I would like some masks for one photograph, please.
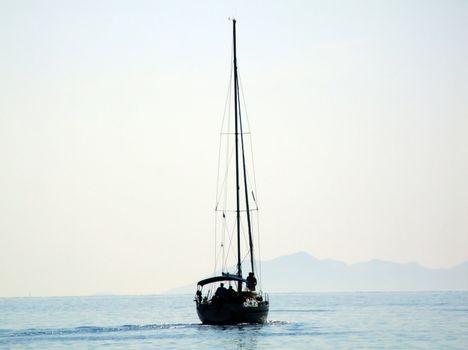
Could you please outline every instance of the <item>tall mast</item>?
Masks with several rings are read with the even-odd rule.
[[[237,67],[236,44],[236,21],[237,20],[233,19],[233,47],[234,79],[234,100],[235,122],[235,147],[236,169],[236,213],[237,235],[237,251],[238,255],[237,268],[237,273],[239,277],[242,277],[241,257],[240,244],[240,202],[239,193],[240,189],[239,182],[239,163],[238,140],[238,82]],[[239,283],[238,289],[241,290],[241,283]]]
[[[248,228],[249,244],[250,255],[251,265],[251,272],[254,273],[254,263],[253,242],[251,228],[251,224],[250,211],[248,193],[247,180],[244,149],[243,131],[242,124],[241,111],[239,107],[239,118],[240,130],[241,140],[242,160],[243,168],[244,190],[246,206],[246,211]],[[240,96],[239,98],[239,106],[240,104]]]

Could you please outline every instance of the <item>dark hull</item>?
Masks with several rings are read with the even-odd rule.
[[[246,323],[265,323],[267,319],[269,308],[268,302],[258,303],[258,306],[246,306],[243,304],[238,303],[210,304],[197,304],[197,311],[199,318],[203,324],[216,324],[220,325]]]

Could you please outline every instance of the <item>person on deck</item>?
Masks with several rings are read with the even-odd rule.
[[[227,294],[230,300],[232,300],[236,297],[236,293],[232,286],[230,285],[227,291]]]
[[[223,301],[227,298],[228,292],[226,288],[224,287],[224,283],[220,283],[220,287],[218,287],[215,293],[215,296],[218,300]]]
[[[253,272],[249,272],[249,274],[246,280],[247,281],[246,285],[249,290],[251,291],[255,291],[256,289],[257,281],[255,277]]]
[[[196,299],[197,303],[201,303],[202,301],[202,294],[201,290],[197,290],[196,293]]]

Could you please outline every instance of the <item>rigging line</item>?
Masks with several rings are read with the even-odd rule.
[[[234,232],[236,227],[236,223],[235,221],[233,226],[232,233],[233,234],[229,234],[229,231],[228,233],[230,240],[229,238],[229,243],[227,251],[227,255],[226,256],[223,264],[224,266],[224,270],[227,270],[227,261],[232,251],[231,246],[232,248],[232,241],[234,236]]]
[[[246,101],[243,88],[242,81],[240,74],[238,74],[239,83],[241,91],[243,104],[244,104],[244,109],[247,122],[249,129],[250,133],[251,131],[250,120],[248,114],[248,113],[246,105]],[[256,180],[255,169],[253,151],[253,142],[251,137],[249,141],[250,141],[251,158],[253,177],[254,179],[253,184],[255,188],[254,192],[257,193],[257,185]]]
[[[253,183],[250,176],[250,172],[247,168],[246,170],[247,180],[248,184],[253,184],[251,192],[253,200],[254,200],[256,207],[257,211],[258,209],[258,204],[254,192],[256,192],[255,176],[255,172],[253,171],[252,170],[254,179]],[[224,188],[224,183],[228,180],[224,179],[222,184],[220,188]],[[218,196],[217,203],[218,205],[219,203],[219,198]],[[231,153],[230,158],[233,158],[232,157],[232,152],[234,151],[231,151]],[[231,159],[230,160],[229,158],[229,163],[231,163]],[[251,162],[253,168],[253,162]],[[244,210],[240,210],[241,212]]]
[[[251,261],[251,272],[254,273],[254,250],[252,234],[251,220],[250,216],[249,199],[249,193],[247,183],[247,174],[245,160],[245,155],[243,134],[243,127],[241,115],[241,110],[239,107],[239,123],[241,135],[241,141],[242,161],[243,169],[244,191],[245,201],[248,230],[249,240],[249,245]],[[240,97],[238,95],[239,101],[240,105]]]
[[[252,140],[250,140],[251,159],[253,178],[253,186],[252,195],[254,199],[257,208],[258,210],[258,202],[257,200],[258,196],[257,187],[256,176],[254,160],[253,149]]]
[[[217,253],[217,221],[217,217],[216,214],[214,219],[215,221],[214,225],[215,227],[215,234],[214,251],[214,273],[216,273],[217,265],[217,258],[218,260]]]
[[[223,240],[222,247],[221,266],[221,270],[224,271],[225,269],[226,243],[226,236],[230,237],[228,228],[227,227],[227,223],[224,217],[223,220]]]
[[[221,186],[217,186],[222,189],[221,192],[218,188],[217,192],[216,207],[218,206],[220,199],[221,195],[226,191],[225,183],[227,183],[228,176],[229,170],[231,166],[232,161],[231,161],[234,154],[234,149],[232,149],[227,158],[226,163],[226,168],[225,175],[222,182]],[[248,183],[251,184],[253,183],[250,176],[250,173],[247,168],[246,170]],[[256,201],[254,197],[254,200],[256,204],[258,210],[258,206]],[[219,173],[220,164],[218,167],[218,175]],[[254,182],[255,180],[255,172],[254,174]],[[252,168],[253,166],[253,161],[252,163]],[[255,190],[256,192],[256,187]]]
[[[227,138],[226,142],[225,161],[225,171],[222,188],[224,189],[224,199],[223,208],[226,210],[228,195],[227,186],[229,175],[229,168],[230,160],[233,155],[229,153],[230,143],[230,138]],[[228,90],[229,98],[228,116],[227,125],[227,132],[230,132],[231,128],[232,110],[231,105],[232,107],[232,82],[234,71],[234,63],[233,61],[234,51],[232,46],[231,51],[231,65],[230,78]],[[224,125],[220,131],[223,132],[224,129]],[[220,193],[219,198],[222,197]],[[218,170],[219,173],[219,167]]]
[[[224,196],[224,200],[223,207],[225,211],[227,208],[227,202],[228,196],[227,185],[224,185],[224,182],[228,183],[229,173],[228,169],[229,159],[229,138],[226,143],[226,168],[224,177],[223,182]],[[229,232],[228,225],[225,217],[224,216],[223,225],[223,234],[225,238],[226,233],[227,231],[229,235]],[[225,271],[226,269],[225,261],[226,257],[224,248],[223,246],[222,262],[222,266]],[[229,101],[229,107],[228,124],[228,129],[230,128],[231,112],[231,98]]]
[[[223,259],[226,261],[232,249],[232,244],[233,238],[235,234],[234,232],[235,230],[235,221],[234,221],[231,229],[229,229],[228,221],[225,217],[224,220],[226,223],[225,228],[226,226],[225,234],[228,238],[228,242],[224,244],[225,248],[227,248],[228,254],[227,256],[223,256]]]
[[[251,136],[250,138],[251,162],[254,181],[253,183],[255,190],[256,191],[252,191],[252,195],[254,199],[255,204],[258,210],[258,204],[254,194],[257,190],[254,161],[253,152],[253,142]],[[250,121],[248,117],[247,109],[245,99],[241,78],[239,76],[239,82],[241,90],[243,103],[244,103],[244,110],[246,117],[247,123],[249,130],[251,130]],[[252,239],[250,231],[250,221],[249,224],[249,242],[251,254],[251,259],[252,273],[254,268],[254,263],[257,267],[262,265],[260,264],[255,264],[253,253],[253,246]],[[258,241],[257,246],[259,250],[259,260],[260,258],[260,245],[259,228],[258,211],[257,213],[257,229]],[[249,183],[252,183],[249,172],[247,172]],[[244,158],[244,144],[242,139],[242,152]],[[261,286],[261,266],[258,273],[260,273],[259,280]],[[246,176],[245,165],[245,159],[244,162],[244,181]],[[248,201],[247,187],[245,188],[246,192],[246,201]],[[240,121],[241,125],[241,133],[242,131],[242,124]]]
[[[225,267],[224,264],[223,256],[224,257],[225,246],[225,242],[224,242],[220,244],[220,248],[219,250],[218,257],[217,257],[220,262],[220,267],[222,271]],[[216,272],[217,271],[213,272],[216,273]]]
[[[223,242],[221,246],[222,257],[224,258],[225,254],[225,234],[223,231]],[[222,268],[223,269],[225,268],[224,263],[223,261]]]
[[[230,167],[231,160],[233,156],[234,152],[234,149],[232,149],[230,154],[226,157],[227,161],[226,159],[227,165],[226,163],[226,168],[222,183],[220,187],[223,190],[218,190],[217,195],[217,206],[219,203],[221,195],[226,194],[227,190],[226,186],[224,185],[227,183],[228,179],[228,175]],[[223,203],[226,204],[226,201]]]
[[[222,253],[222,260],[223,264],[222,267],[225,271],[226,267],[225,265],[226,253],[225,247],[226,241],[226,232],[229,239],[230,235],[229,237],[229,231],[228,224],[225,218],[224,217],[223,224],[223,244],[224,242]],[[228,195],[226,186],[224,186],[224,181],[227,181],[229,174],[227,166],[223,182],[224,194],[224,199],[225,199],[223,204],[224,210],[226,210],[227,202],[227,195]],[[229,159],[229,154],[227,153],[225,158]],[[230,113],[229,115],[229,121],[230,119]],[[229,144],[226,145],[229,146]]]
[[[230,154],[229,151],[230,146],[230,142],[229,137],[226,141],[225,162],[225,168],[223,182],[221,189],[225,192],[219,193],[219,201],[221,196],[224,193],[224,199],[223,208],[226,209],[228,196],[227,185],[229,177],[229,170],[231,161],[230,161],[233,155],[233,153]],[[230,96],[229,103],[229,110],[227,127],[228,131],[230,130],[231,118],[231,98]]]
[[[236,192],[237,214],[237,253],[238,257],[237,268],[237,274],[240,278],[242,275],[242,268],[240,258],[241,260],[240,253],[241,255],[240,246],[240,233],[239,194],[239,170],[238,129],[238,107],[241,107],[238,104],[238,87],[237,66],[236,43],[236,22],[237,21],[233,20],[233,43],[234,57],[233,61],[234,65],[234,100],[235,122],[235,134],[236,132],[235,141],[236,165]],[[241,291],[240,289],[241,283],[239,283],[239,292]]]
[[[259,215],[257,211],[257,234],[258,240],[257,238],[258,256],[258,261],[261,262],[261,254],[260,235],[260,230],[259,219]],[[260,286],[262,286],[262,267],[261,269],[262,264],[260,262],[259,264],[259,278]]]
[[[219,247],[220,247],[219,251],[216,255],[216,268],[217,266],[217,262],[220,261],[221,261],[221,269],[223,269],[224,256],[226,236],[226,220],[223,220],[221,236],[221,239],[219,243]],[[218,215],[215,215],[216,221],[218,221]],[[215,272],[216,274],[216,269]]]
[[[249,247],[249,242],[246,237],[246,232],[244,224],[243,224],[241,220],[241,227],[243,235],[242,234],[244,241],[244,243],[246,247]],[[249,255],[250,251],[250,249],[248,249],[246,254]]]
[[[249,184],[253,184],[252,194],[254,198],[255,203],[258,210],[258,204],[253,193],[256,193],[257,191],[256,177],[253,153],[253,144],[252,137],[249,138],[249,139],[251,155],[251,161],[253,177],[253,183],[251,180],[249,171],[247,171],[248,179]],[[251,131],[250,120],[248,116],[248,113],[246,105],[246,101],[243,88],[242,81],[240,74],[238,73],[239,84],[241,92],[245,118],[247,120],[247,124],[249,129],[249,134],[251,134]]]
[[[215,210],[217,210],[222,195],[224,194],[225,199],[223,204],[224,204],[223,208],[225,209],[226,208],[227,198],[227,187],[224,185],[227,183],[229,176],[229,171],[232,157],[233,157],[234,150],[233,148],[229,154],[229,149],[227,149],[226,154],[226,166],[225,168],[223,180],[217,191],[216,205]],[[229,148],[229,144],[228,141],[226,147]],[[220,165],[218,168],[218,175],[219,173]]]
[[[244,118],[247,122],[248,130],[250,131],[246,132],[243,132],[241,127],[241,136],[245,134],[247,135],[251,135],[251,131],[250,120],[247,109],[246,105],[246,101],[243,88],[241,74],[240,76],[239,68],[238,71],[238,85],[240,89],[241,94],[238,96],[239,100],[239,106],[241,103],[241,95],[244,109],[244,113],[245,118]],[[253,183],[250,179],[250,173],[247,169],[247,175],[248,181],[249,183],[254,185],[254,192],[257,192],[255,174],[253,160],[253,154],[252,139],[250,136],[249,140],[251,153],[251,157],[252,168],[254,180]],[[244,147],[244,143],[242,140],[242,147]],[[239,112],[240,114],[240,110],[239,108]]]
[[[233,51],[231,47],[231,63],[229,71],[229,79],[227,93],[225,101],[224,108],[223,117],[221,125],[221,130],[225,129],[224,128],[224,126],[226,111],[230,111],[231,110],[227,108],[228,106],[228,101],[230,101],[231,97],[232,86],[233,72],[233,63],[232,61]]]
[[[218,256],[217,255],[217,260],[221,261],[220,262],[220,263],[221,267],[220,265],[221,270],[223,269],[223,265],[222,254],[223,253],[222,249],[219,249]],[[214,272],[215,275],[217,270],[217,268]],[[223,246],[221,245],[220,247],[222,248]]]
[[[237,135],[234,133],[225,133],[221,132],[220,135]],[[244,132],[241,134],[246,135],[251,134],[251,132]],[[238,134],[240,135],[241,133],[239,132]]]
[[[240,89],[241,92],[245,115],[246,118],[245,118],[247,122],[248,130],[251,131],[250,120],[248,116],[248,112],[246,106],[246,101],[243,88],[242,79],[240,74],[238,71],[238,77]]]
[[[228,86],[227,93],[224,106],[223,116],[221,126],[221,132],[222,132],[224,128],[224,124],[226,116],[226,111],[228,111],[228,104],[230,107],[230,101],[232,77],[232,64],[231,64],[229,81]],[[221,153],[221,148],[222,144],[221,139],[221,135],[220,137],[219,143],[218,160],[218,167],[217,188],[217,192],[218,194],[219,184],[219,172]]]
[[[248,184],[254,185],[254,184],[251,179],[250,174],[251,173],[247,170],[246,172]],[[258,209],[258,205],[254,194],[254,190],[256,191],[256,187],[255,190],[253,187],[255,186],[252,186],[252,196],[254,200],[256,207],[257,211]],[[254,176],[255,178],[255,174],[253,170]],[[252,163],[252,168],[253,166],[253,161]]]
[[[249,252],[247,252],[242,259],[242,263],[244,263],[247,259],[249,255]]]
[[[252,195],[257,208],[258,209],[258,203],[256,197],[254,193],[257,193],[257,187],[255,167],[254,158],[253,145],[253,141],[251,136],[250,138],[251,162],[252,166],[253,180],[254,191],[252,191]],[[247,110],[245,97],[242,82],[242,80],[239,73],[238,75],[239,83],[240,87],[244,106],[244,110],[248,126],[250,131],[251,131],[250,121]],[[259,217],[258,210],[256,215],[257,219],[257,235],[258,259],[260,262],[261,258],[260,233]],[[259,280],[261,286],[262,284],[262,278],[261,263],[256,264],[259,269]],[[248,171],[249,181],[251,184],[252,182],[250,178],[250,174]]]
[[[231,102],[230,104],[231,96],[231,86],[233,73],[232,70],[232,59],[229,74],[229,79],[227,93],[224,106],[223,116],[221,124],[221,130],[223,130],[225,120],[226,116],[226,111],[228,111],[228,122],[229,124],[230,109],[228,106],[228,104],[230,108]],[[218,205],[219,199],[218,200],[219,186],[220,169],[221,159],[221,149],[222,145],[221,138],[221,134],[220,136],[218,154],[218,169],[217,173],[216,196],[216,206]],[[216,273],[218,256],[217,255],[217,238],[218,240],[217,233],[217,219],[215,214],[215,245],[214,260],[215,258],[214,270]],[[231,55],[233,54],[231,49]]]

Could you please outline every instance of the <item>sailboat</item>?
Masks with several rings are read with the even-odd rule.
[[[228,131],[220,134],[234,140],[232,143],[227,142],[226,165],[219,198],[223,200],[217,200],[216,214],[222,222],[222,232],[219,244],[222,263],[221,272],[217,272],[215,262],[215,271],[214,276],[200,280],[197,284],[197,290],[195,296],[196,308],[199,319],[204,324],[219,324],[266,323],[269,309],[269,299],[267,294],[262,292],[261,285],[257,279],[260,272],[256,267],[259,262],[254,259],[253,213],[259,214],[252,182],[246,166],[245,138],[250,134],[243,123],[241,109],[240,85],[237,62],[236,29],[236,20],[233,18],[233,55],[230,86],[228,96],[233,96],[234,114],[234,131],[228,121]],[[234,267],[228,265],[229,250],[236,250],[237,262],[232,273],[228,271]],[[232,187],[227,180],[230,167],[235,169]],[[235,198],[235,207],[231,211],[228,204],[230,197]],[[248,265],[248,275],[243,274],[243,263]],[[218,187],[219,183],[220,166],[218,167]],[[245,246],[244,253],[241,246]]]

